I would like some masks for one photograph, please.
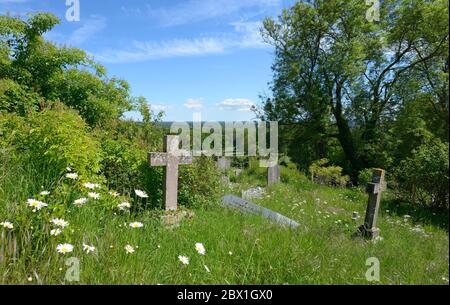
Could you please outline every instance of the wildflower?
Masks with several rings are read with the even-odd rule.
[[[229,251],[228,255],[229,254],[231,257],[233,254],[233,252]]]
[[[75,200],[73,204],[79,207],[80,207],[86,204],[88,200],[87,198],[82,198]]]
[[[66,254],[67,253],[73,252],[73,248],[74,248],[71,244],[67,244],[68,243],[64,244],[59,244],[57,247],[57,252],[62,254]]]
[[[66,170],[67,172],[71,172],[73,170],[69,167],[67,167]]]
[[[85,188],[93,190],[98,188],[101,187],[97,184],[89,183],[84,183],[83,185]]]
[[[50,231],[50,235],[53,236],[59,236],[62,232],[62,230],[58,228],[56,229],[54,229]]]
[[[83,251],[87,253],[88,254],[92,252],[95,252],[96,248],[93,246],[92,245],[90,246],[86,244],[83,244]]]
[[[195,248],[197,252],[201,255],[205,255],[206,254],[206,250],[203,244],[201,243],[196,243]]]
[[[143,223],[139,222],[132,222],[134,223],[130,223],[130,227],[133,228],[141,228],[143,227]]]
[[[128,202],[124,202],[120,204],[119,203],[118,208],[119,210],[124,211],[131,208],[131,204]]]
[[[182,264],[187,265],[189,265],[189,258],[185,256],[178,256],[178,258]]]
[[[0,226],[4,227],[6,229],[10,229],[11,231],[14,227],[12,223],[8,221],[7,221],[0,223]]]
[[[28,282],[32,282],[33,280],[33,278],[31,276],[27,278]]]
[[[77,180],[78,178],[78,174],[76,173],[67,173],[65,177],[72,180]]]
[[[88,196],[93,199],[96,200],[100,199],[100,194],[94,192],[90,192],[89,194],[88,192]]]
[[[40,193],[40,195],[45,196],[51,195],[50,194],[50,192],[46,191],[44,191]]]
[[[126,244],[125,249],[128,255],[129,254],[133,254],[135,251],[134,247],[130,246],[132,245],[127,245]]]
[[[114,191],[115,192],[109,192],[110,195],[115,198],[119,197],[121,195],[119,193]]]
[[[144,191],[139,190],[135,190],[135,193],[138,197],[143,198],[148,198],[147,192],[146,194]]]
[[[32,207],[34,212],[38,211],[45,207],[48,207],[48,204],[42,202],[34,199],[28,199],[27,203],[29,207]]]
[[[52,221],[52,222],[54,225],[63,229],[67,227],[69,224],[68,222],[62,219],[54,218]]]

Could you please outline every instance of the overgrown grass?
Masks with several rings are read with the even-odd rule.
[[[109,198],[106,190],[102,190],[103,199],[80,208],[72,206],[72,196],[62,196],[60,191],[53,189],[48,201],[66,205],[62,217],[71,223],[65,233],[57,237],[40,237],[47,242],[35,245],[39,250],[2,262],[0,272],[0,282],[6,284],[370,284],[365,277],[367,269],[366,260],[373,256],[381,261],[381,284],[448,284],[449,251],[448,224],[442,223],[443,215],[431,215],[437,219],[429,222],[416,211],[401,206],[396,209],[389,200],[383,202],[379,225],[384,239],[375,243],[352,239],[352,235],[363,220],[355,221],[350,218],[354,210],[364,216],[367,196],[356,190],[330,188],[309,183],[306,178],[292,170],[284,169],[283,177],[284,183],[267,190],[266,196],[256,202],[284,214],[300,223],[300,229],[293,230],[277,226],[257,216],[244,215],[216,206],[193,210],[194,216],[184,220],[178,228],[166,228],[161,222],[162,211],[150,210],[129,214],[106,208]],[[13,220],[21,209],[26,209],[25,200],[39,192],[42,179],[33,180],[28,169],[14,170],[3,171],[0,182],[0,221]],[[258,185],[264,185],[264,175],[252,172],[237,178],[232,190],[224,187],[223,193],[233,192],[239,194],[241,190]],[[64,264],[70,256],[80,259],[80,282],[71,283],[64,279],[69,267]],[[64,256],[56,252],[56,245],[65,242],[74,244],[74,252]],[[208,251],[204,257],[194,250],[197,242],[203,243]],[[96,251],[92,254],[83,253],[83,243],[95,245]],[[144,228],[132,230],[128,224],[132,221],[144,222]],[[190,264],[184,267],[178,259],[179,254],[190,257]],[[32,232],[33,228],[20,228],[15,225],[12,235],[25,230]],[[124,247],[131,244],[137,251],[127,255]],[[86,190],[76,190],[76,195],[81,197]],[[410,212],[411,219],[403,217]]]

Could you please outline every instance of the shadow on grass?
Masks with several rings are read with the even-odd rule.
[[[418,205],[414,206],[410,203],[393,197],[382,200],[382,213],[385,214],[388,209],[391,215],[396,215],[402,217],[406,215],[410,215],[413,222],[427,224],[435,226],[443,229],[449,231],[449,210],[433,210],[432,208]]]

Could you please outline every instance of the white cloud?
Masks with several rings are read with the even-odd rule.
[[[201,56],[221,54],[239,49],[260,48],[270,47],[264,43],[260,36],[259,30],[262,25],[260,22],[238,22],[230,24],[234,31],[227,34],[225,33],[211,37],[204,37],[188,39],[176,39],[159,42],[151,41],[132,41],[131,46],[125,49],[108,49],[95,54],[97,60],[108,63],[120,63],[139,62],[164,58]]]
[[[182,2],[182,3],[171,7],[155,8],[150,5],[147,5],[147,15],[153,19],[158,20],[161,25],[166,26],[173,26],[213,19],[220,17],[244,13],[246,11],[251,11],[260,10],[262,13],[271,8],[279,8],[282,4],[282,0],[188,0]]]
[[[105,28],[107,23],[105,17],[97,16],[91,16],[91,18],[83,22],[81,27],[74,31],[70,36],[66,42],[70,45],[79,46],[99,32],[100,32]]]
[[[203,108],[203,99],[199,99],[189,98],[184,104],[184,106],[188,109],[195,109],[197,110]]]
[[[253,107],[256,106],[254,102],[248,99],[238,98],[234,99],[227,99],[217,104],[217,105],[221,111],[230,111],[247,112],[251,112]]]
[[[150,109],[156,111],[166,111],[172,109],[173,107],[172,105],[164,104],[150,104]]]

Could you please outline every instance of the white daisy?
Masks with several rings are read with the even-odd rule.
[[[45,207],[48,207],[48,204],[42,202],[34,199],[28,199],[27,202],[28,206],[33,208],[33,212],[39,211],[40,210]]]
[[[92,199],[96,200],[100,199],[100,194],[94,192],[90,192],[89,194],[88,192],[88,197],[92,198]]]
[[[95,247],[91,245],[92,246],[85,244],[83,244],[83,251],[87,253],[88,254],[92,252],[95,252],[96,250],[96,248]]]
[[[69,223],[63,219],[55,218],[51,221],[55,226],[62,228],[63,229],[67,227],[68,225],[69,227]]]
[[[197,252],[201,255],[205,255],[206,254],[206,250],[203,244],[201,243],[196,243],[195,248]]]
[[[88,183],[84,183],[83,185],[85,188],[93,190],[98,188],[101,186],[98,184]]]
[[[75,200],[73,204],[80,207],[86,204],[88,200],[87,198],[81,198],[76,200]]]
[[[119,210],[123,211],[131,208],[131,204],[128,202],[124,202],[120,204],[119,203],[118,208]]]
[[[50,231],[50,235],[53,236],[59,236],[62,232],[62,230],[58,228],[56,229],[54,229]]]
[[[64,176],[67,178],[73,180],[77,180],[78,178],[78,174],[76,173],[69,173]]]
[[[59,244],[57,247],[57,252],[63,254],[64,254],[68,253],[73,252],[74,247],[72,246],[74,245],[69,244],[65,243],[67,244]]]
[[[135,193],[138,197],[143,198],[148,198],[148,196],[146,192],[139,190],[135,190]]]
[[[4,227],[3,228],[12,230],[14,227],[14,226],[11,222],[7,221],[0,223],[0,226]]]
[[[125,248],[126,253],[129,254],[133,254],[135,251],[134,247],[133,247],[130,245],[126,245]]]
[[[189,265],[189,258],[185,256],[178,256],[178,258],[182,264],[187,265]]]
[[[131,222],[129,226],[132,228],[142,228],[144,226],[143,223],[139,222],[133,222],[132,224]]]
[[[50,192],[46,191],[44,191],[40,193],[40,195],[45,196],[51,195],[50,194]]]

